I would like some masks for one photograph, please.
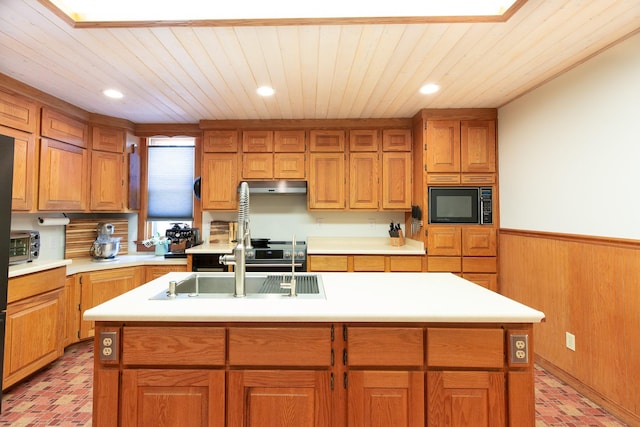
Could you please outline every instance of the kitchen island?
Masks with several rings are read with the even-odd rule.
[[[321,273],[325,298],[309,299],[282,297],[252,298],[185,298],[162,300],[149,299],[167,289],[170,280],[181,280],[192,273],[171,273],[85,312],[85,319],[96,321],[94,388],[94,425],[157,425],[262,426],[362,426],[383,425],[406,426],[442,425],[485,426],[531,426],[535,425],[532,324],[543,320],[544,314],[448,273]]]

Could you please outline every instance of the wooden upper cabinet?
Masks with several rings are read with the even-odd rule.
[[[87,206],[89,158],[88,151],[78,146],[48,139],[42,138],[40,146],[40,167],[38,209],[43,210],[84,211]]]
[[[11,128],[24,131],[30,133],[36,133],[38,118],[38,107],[36,103],[24,98],[2,91],[0,91],[0,124]]]
[[[379,132],[376,130],[351,130],[349,133],[349,152],[371,152],[378,151],[379,147]]]
[[[120,211],[124,209],[125,192],[124,179],[124,156],[120,153],[97,151],[93,151],[91,158],[91,186],[89,206],[91,211]]]
[[[378,209],[379,205],[379,154],[376,152],[352,152],[349,157],[349,208],[354,209]]]
[[[273,178],[278,179],[304,179],[306,176],[306,153],[285,152],[287,153],[273,153]]]
[[[71,144],[79,147],[88,148],[88,125],[84,122],[49,108],[43,107],[42,112],[41,135],[46,137]]]
[[[123,153],[125,146],[125,130],[120,128],[101,126],[92,126],[92,149],[95,150],[112,152],[117,153]]]
[[[6,127],[0,125],[0,134],[6,135],[14,138],[14,152],[13,173],[12,196],[12,211],[28,211],[32,209],[34,200],[35,191],[34,187],[36,174],[35,153],[35,135]]]
[[[412,172],[411,152],[382,152],[382,209],[392,209],[409,210],[411,206],[412,179],[411,170]]]
[[[446,172],[460,173],[460,122],[456,120],[452,121],[427,121],[426,138],[426,143],[427,147],[426,166],[427,173]]]
[[[242,156],[242,177],[248,179],[271,179],[273,176],[273,154],[269,153],[244,153]]]
[[[235,130],[208,130],[203,132],[203,148],[204,152],[238,152],[238,132]]]
[[[412,138],[411,129],[384,129],[383,132],[383,151],[411,151],[412,147]]]
[[[345,152],[345,130],[310,130],[310,152]]]
[[[238,198],[237,192],[238,180],[238,158],[236,153],[204,153],[202,161],[202,181],[201,198],[203,210],[232,210],[237,208]]]
[[[273,131],[243,131],[242,136],[242,146],[243,152],[258,153],[271,153],[273,150]]]
[[[491,173],[496,172],[496,142],[495,121],[491,120],[483,121],[465,121],[461,122],[461,172],[472,172]]]
[[[316,153],[312,152],[310,155],[310,174],[308,188],[309,195],[308,202],[309,209],[345,209],[345,155],[343,152],[327,153]]]
[[[306,135],[304,130],[280,130],[278,131],[274,131],[274,152],[303,153],[306,151]]]

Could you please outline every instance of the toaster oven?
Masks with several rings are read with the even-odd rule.
[[[40,235],[39,231],[33,230],[17,230],[10,233],[9,258],[9,265],[13,265],[19,263],[30,262],[38,258],[40,249]]]

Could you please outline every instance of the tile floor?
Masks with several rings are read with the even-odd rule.
[[[2,414],[0,414],[0,426],[22,427],[35,426],[55,426],[68,427],[91,426],[93,351],[91,340],[68,347],[63,357],[32,377],[8,390],[2,397]],[[623,427],[627,425],[617,420],[601,408],[565,384],[538,367],[535,375],[536,399],[536,427]]]

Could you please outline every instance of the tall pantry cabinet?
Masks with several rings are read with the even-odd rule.
[[[497,231],[499,227],[496,129],[497,111],[493,109],[452,109],[448,110],[423,110],[414,117],[413,168],[414,178],[413,197],[423,212],[423,227],[417,237],[424,241],[427,252],[427,271],[448,271],[495,291],[498,289],[497,267]],[[484,225],[466,224],[428,224],[428,190],[430,186],[475,187],[490,187],[493,191],[493,224]]]

